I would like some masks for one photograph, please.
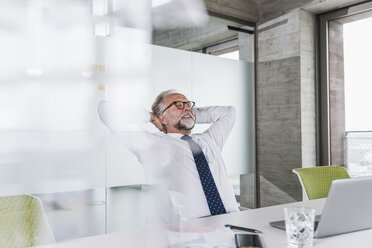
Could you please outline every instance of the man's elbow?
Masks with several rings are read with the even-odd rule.
[[[235,121],[236,115],[236,108],[233,106],[228,106],[227,105],[229,114]]]

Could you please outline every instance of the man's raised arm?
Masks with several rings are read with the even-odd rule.
[[[204,107],[196,108],[195,111],[196,119],[196,123],[205,124],[213,124],[203,133],[210,136],[215,141],[217,145],[221,150],[227,139],[234,125],[236,117],[235,118],[236,113],[236,109],[232,106],[213,106],[209,107]]]
[[[119,106],[110,103],[106,101],[101,101],[98,106],[97,110],[101,120],[110,131],[119,139],[120,143],[124,144],[131,152],[137,156],[140,161],[142,161],[141,152],[149,147],[153,145],[154,139],[155,134],[147,131],[145,127],[150,120],[150,114],[145,111],[135,112],[131,112]]]

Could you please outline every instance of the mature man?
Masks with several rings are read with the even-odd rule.
[[[161,161],[164,165],[162,175],[166,180],[166,184],[170,194],[172,204],[176,208],[176,212],[184,218],[193,218],[239,211],[231,184],[226,174],[225,166],[221,155],[221,151],[229,135],[235,121],[235,109],[230,106],[219,106],[194,108],[195,103],[189,100],[183,95],[169,89],[159,94],[152,106],[151,121],[161,132],[153,133],[147,132],[133,138],[131,142],[125,142],[128,148],[138,157],[141,162],[149,161],[148,155],[151,154],[151,161]],[[196,123],[210,123],[210,127],[204,133],[192,134],[190,133]],[[98,109],[102,120],[113,132],[119,135],[110,125],[105,115],[107,104],[102,102]],[[141,139],[140,145],[137,140]]]

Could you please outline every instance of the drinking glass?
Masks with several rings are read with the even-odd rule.
[[[315,210],[313,209],[302,207],[288,207],[284,209],[287,240],[289,247],[294,247],[303,248],[312,247],[313,243],[314,230],[314,226]]]

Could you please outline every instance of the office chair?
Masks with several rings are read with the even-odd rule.
[[[0,246],[1,248],[5,247],[20,248],[33,246],[50,243],[54,243],[55,241],[41,203],[40,199],[30,195],[19,195],[15,196],[0,197]]]
[[[297,175],[301,183],[302,187],[306,193],[306,195],[309,200],[327,197],[331,184],[333,180],[338,179],[350,178],[350,177],[347,171],[344,167],[334,166],[318,166],[320,167],[302,168],[298,168],[291,171]]]

